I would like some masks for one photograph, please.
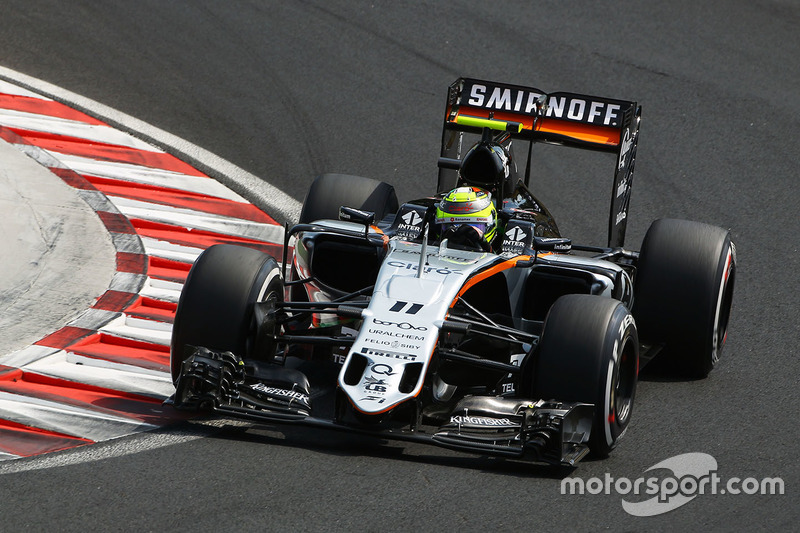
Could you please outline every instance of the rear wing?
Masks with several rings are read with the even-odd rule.
[[[547,93],[535,88],[460,77],[449,87],[442,139],[442,157],[461,159],[470,146],[463,146],[460,132],[480,134],[488,122],[495,123],[489,127],[497,129],[498,121],[507,123],[502,127],[512,138],[530,141],[527,162],[524,173],[526,186],[530,179],[532,145],[538,142],[563,145],[616,154],[609,221],[608,247],[621,247],[624,243],[641,113],[641,108],[636,102],[610,99],[573,93],[561,92]],[[446,176],[453,171],[442,167],[439,178],[439,192],[453,181]]]

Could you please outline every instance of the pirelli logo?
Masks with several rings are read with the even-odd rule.
[[[496,84],[492,84],[466,80],[460,97],[459,104],[491,110],[517,113],[534,116],[538,113],[538,109],[544,105],[544,117],[562,119],[589,124],[616,127],[620,126],[624,112],[630,104],[624,101],[611,100],[563,92],[546,95],[536,89]]]

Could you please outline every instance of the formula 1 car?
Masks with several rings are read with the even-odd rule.
[[[657,355],[691,378],[705,377],[718,359],[726,339],[736,270],[735,248],[727,230],[695,222],[665,219],[653,222],[638,253],[623,248],[642,111],[637,103],[561,92],[547,94],[534,88],[461,78],[449,87],[444,121],[437,193],[399,205],[394,188],[383,182],[341,174],[323,174],[311,184],[298,223],[287,230],[281,259],[242,246],[216,245],[202,252],[190,271],[177,308],[171,342],[171,373],[177,390],[171,401],[177,409],[206,410],[257,421],[300,424],[431,444],[474,453],[522,458],[558,465],[573,465],[587,454],[606,457],[624,434],[631,418],[639,370]],[[614,154],[607,245],[580,245],[561,235],[551,214],[528,188],[534,144],[558,144]],[[524,170],[520,175],[511,143],[528,145]]]

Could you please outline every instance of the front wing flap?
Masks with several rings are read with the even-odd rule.
[[[184,361],[173,401],[175,408],[185,410],[200,410],[209,409],[256,418],[264,418],[270,420],[300,420],[311,415],[311,405],[308,379],[296,370],[270,365],[263,368],[247,364],[231,352],[216,352],[203,348],[197,348],[191,356]]]
[[[534,455],[537,460],[553,464],[573,465],[586,455],[594,411],[593,404],[541,401],[532,402],[516,399],[475,396],[462,399],[451,414],[449,422],[443,425],[433,436],[433,440],[444,446],[460,449],[480,449],[493,454],[515,456]]]

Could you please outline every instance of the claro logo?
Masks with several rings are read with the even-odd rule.
[[[462,275],[462,271],[443,267],[439,268],[431,267],[423,267],[423,273],[434,273],[446,276],[449,275]],[[393,260],[387,262],[388,265],[397,268],[402,268],[415,271],[419,269],[416,264],[408,263],[401,261]]]

